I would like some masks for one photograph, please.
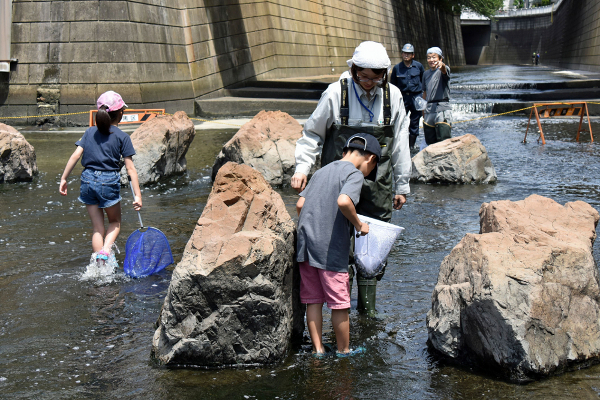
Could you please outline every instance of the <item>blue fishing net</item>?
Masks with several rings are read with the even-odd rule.
[[[124,264],[124,272],[129,276],[137,278],[147,276],[158,272],[174,262],[170,247],[167,238],[160,230],[150,227],[144,232],[137,230],[130,235],[126,243],[126,252]]]

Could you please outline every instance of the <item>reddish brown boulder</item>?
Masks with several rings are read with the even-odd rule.
[[[185,156],[195,136],[195,128],[191,119],[181,110],[172,115],[159,116],[144,123],[133,132],[131,139],[136,152],[133,159],[139,178],[140,185],[150,184],[172,175],[186,172],[187,165]],[[124,167],[121,171],[121,183],[127,185],[126,169]]]
[[[34,175],[38,173],[35,150],[33,146],[27,142],[23,135],[14,128],[8,125],[0,123],[0,183],[4,182],[31,181]]]
[[[162,364],[197,365],[216,367],[249,364],[268,364],[283,360],[293,334],[301,336],[303,329],[303,313],[299,305],[299,297],[293,294],[295,226],[279,194],[272,189],[259,172],[247,166],[229,162],[220,169],[203,212],[186,247],[181,261],[175,268],[153,340],[153,354]]]
[[[292,117],[285,112],[277,111],[267,111],[263,110],[250,121],[243,125],[240,129],[223,147],[216,159],[213,167],[212,176],[214,180],[220,168],[226,163],[230,161],[251,166],[260,172],[265,178],[267,182],[273,185],[280,185],[290,180],[295,168],[295,143],[302,135],[302,126]]]
[[[558,373],[567,369],[600,361],[600,282],[592,251],[599,214],[589,204],[579,201],[568,203],[563,206],[548,198],[533,195],[522,201],[498,201],[483,204],[480,211],[481,234],[467,234],[443,261],[432,298],[432,308],[427,315],[430,344],[443,354],[460,362],[479,364],[514,381],[525,381]]]

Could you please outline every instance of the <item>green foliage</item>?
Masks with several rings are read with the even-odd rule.
[[[541,2],[540,6],[547,6],[551,5],[551,0],[541,0]]]
[[[524,8],[524,0],[514,0],[514,1],[513,5],[518,9]]]
[[[463,8],[467,8],[473,11],[490,18],[499,10],[503,7],[503,0],[437,0],[436,2],[443,8],[448,11],[452,11],[459,13]]]

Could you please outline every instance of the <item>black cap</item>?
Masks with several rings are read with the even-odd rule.
[[[374,154],[377,158],[377,162],[379,162],[381,155],[381,147],[379,143],[375,137],[367,133],[357,133],[352,136],[347,140],[343,150],[344,151],[351,148],[359,149],[369,153]],[[375,181],[377,173],[377,164],[373,170],[366,178],[370,180]],[[353,143],[350,142],[356,139],[362,139],[365,144]]]

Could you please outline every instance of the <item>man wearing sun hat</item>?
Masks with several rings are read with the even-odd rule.
[[[360,43],[356,48],[352,58],[348,62],[351,78],[343,78],[329,86],[322,96],[315,110],[304,126],[303,135],[296,143],[296,171],[291,180],[292,187],[300,192],[306,185],[309,173],[319,155],[323,166],[341,158],[344,145],[349,137],[357,133],[367,133],[373,135],[381,145],[382,154],[378,164],[377,181],[365,180],[357,208],[359,214],[379,219],[386,222],[391,219],[392,209],[401,209],[406,200],[406,195],[410,192],[409,181],[412,164],[408,144],[408,129],[410,121],[406,113],[399,88],[388,84],[388,70],[391,64],[385,48],[382,44],[370,41]],[[367,279],[357,276],[359,293],[358,310],[369,315],[375,315],[375,291],[377,278]]]

